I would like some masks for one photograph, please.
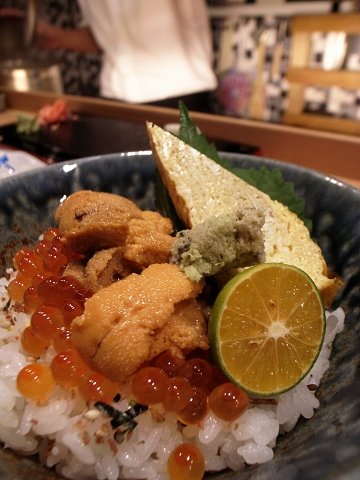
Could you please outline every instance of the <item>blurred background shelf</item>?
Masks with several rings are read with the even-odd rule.
[[[350,71],[340,71],[338,70],[328,71],[317,69],[313,69],[306,67],[290,67],[287,72],[287,79],[290,84],[295,83],[299,83],[304,85],[309,84],[328,86],[339,86],[350,89],[357,89],[360,85],[360,72]],[[360,15],[359,17],[359,24],[360,22]]]
[[[219,81],[219,86],[215,94],[217,113],[273,123],[301,126],[305,128],[315,128],[325,131],[358,134],[360,123],[360,12],[351,10],[356,5],[350,2],[339,2],[342,8],[346,3],[346,11],[328,14],[332,2],[295,2],[286,3],[277,2],[243,5],[238,2],[230,2],[225,6],[215,6],[211,8],[215,53],[215,67]]]
[[[275,124],[220,115],[195,112],[191,112],[191,116],[203,133],[210,139],[216,142],[220,149],[226,150],[226,144],[233,146],[244,144],[257,146],[259,155],[313,169],[334,177],[341,179],[360,187],[360,136],[327,132],[292,126]],[[124,121],[131,122],[144,128],[145,121],[150,121],[164,126],[170,123],[177,123],[179,119],[179,113],[177,109],[140,105],[136,105],[115,101],[70,95],[63,95],[71,110],[76,113],[112,119],[115,125]],[[6,110],[0,114],[0,125],[14,123],[17,112],[23,112],[35,114],[42,106],[52,103],[58,98],[57,94],[49,92],[20,92],[0,87],[0,91],[6,95]],[[119,126],[118,136],[125,135]],[[100,135],[97,140],[101,145],[102,140]]]
[[[336,133],[340,132],[346,134],[355,135],[360,136],[360,122],[334,117],[326,117],[321,115],[300,113],[293,113],[287,112],[284,116],[284,123],[291,125],[299,126],[326,131],[332,131]],[[360,155],[360,151],[357,156],[358,158]]]
[[[292,38],[289,65],[286,76],[289,85],[288,104],[283,116],[283,122],[287,124],[357,135],[360,135],[360,118],[341,118],[341,115],[329,115],[326,111],[322,114],[306,111],[306,92],[309,87],[319,91],[329,88],[341,89],[356,92],[360,89],[360,63],[359,70],[350,70],[343,67],[348,48],[348,36],[352,34],[360,36],[360,14],[353,14],[307,15],[294,17],[291,22]],[[309,68],[309,62],[312,38],[315,31],[318,36],[327,35],[327,48],[322,63],[322,68]],[[360,57],[360,50],[357,55]],[[353,99],[356,101],[356,94]]]

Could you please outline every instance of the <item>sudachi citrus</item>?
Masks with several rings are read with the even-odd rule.
[[[325,314],[321,297],[314,283],[308,275],[298,268],[286,264],[264,263],[246,269],[230,280],[223,288],[215,301],[209,325],[210,344],[214,356],[222,370],[230,380],[253,396],[272,397],[290,389],[300,382],[309,371],[316,360],[322,345],[325,328]]]

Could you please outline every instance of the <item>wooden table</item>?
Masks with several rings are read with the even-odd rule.
[[[301,128],[240,119],[240,118],[195,112],[191,112],[191,117],[203,133],[209,138],[240,144],[254,145],[260,148],[262,156],[310,168],[360,188],[360,137],[354,135],[340,134]],[[177,109],[131,104],[118,101],[68,95],[63,95],[71,110],[75,112],[124,119],[143,123],[147,120],[163,126],[169,123],[177,123],[179,119],[179,113]],[[5,93],[7,109],[0,113],[0,125],[4,125],[14,122],[18,111],[35,114],[45,104],[53,103],[59,96],[55,94],[46,92],[17,92],[0,86],[0,92]]]

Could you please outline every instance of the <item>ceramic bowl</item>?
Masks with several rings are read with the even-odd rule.
[[[318,479],[360,479],[360,287],[360,191],[336,180],[302,168],[270,160],[234,154],[223,154],[236,166],[246,167],[264,165],[270,168],[280,168],[286,179],[294,182],[296,189],[306,200],[306,216],[313,221],[313,235],[322,248],[330,268],[344,279],[344,286],[335,302],[335,306],[342,305],[346,311],[345,329],[335,340],[329,369],[326,373],[317,394],[321,406],[309,421],[300,421],[293,431],[279,438],[273,461],[263,465],[250,467],[238,473],[226,472],[210,476],[217,479],[305,480]],[[11,257],[15,250],[36,240],[41,232],[47,227],[54,224],[53,213],[61,197],[79,189],[89,189],[115,192],[131,198],[141,207],[154,208],[155,168],[151,154],[147,152],[113,154],[68,162],[19,174],[0,181],[0,270],[11,264]],[[0,449],[0,479],[5,480],[59,478],[55,473],[43,469],[35,459],[19,457],[8,450]]]

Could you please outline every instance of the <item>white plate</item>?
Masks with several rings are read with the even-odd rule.
[[[18,173],[34,169],[34,168],[43,167],[47,165],[40,160],[33,156],[23,151],[17,150],[8,150],[0,149],[0,178],[4,178]]]

